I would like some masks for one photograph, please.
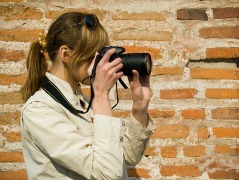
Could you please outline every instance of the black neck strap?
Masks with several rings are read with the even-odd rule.
[[[73,107],[70,103],[58,88],[45,76],[43,81],[42,88],[45,92],[49,94],[55,101],[62,105],[72,113],[76,115],[80,114],[84,114],[88,112],[91,107],[92,101],[94,97],[94,92],[92,84],[92,80],[94,76],[90,76],[90,85],[91,95],[89,103],[87,108],[86,111],[77,110],[77,109]],[[117,100],[116,104],[112,107],[112,109],[117,105],[119,101],[117,85],[117,81],[116,83],[116,88]],[[119,80],[122,85],[126,90],[127,88],[127,87],[124,82],[123,82],[121,78]]]
[[[92,100],[93,98],[92,93],[94,94],[92,86],[91,87],[91,98],[89,102],[88,108],[84,111],[78,110],[71,105],[70,103],[58,88],[45,76],[44,79],[42,86],[43,90],[47,93],[56,101],[62,105],[72,113],[76,115],[80,113],[81,114],[87,113],[89,110],[91,106]]]

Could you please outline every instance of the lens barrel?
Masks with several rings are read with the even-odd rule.
[[[150,75],[152,68],[152,64],[151,57],[149,53],[130,53],[126,54],[121,54],[120,57],[122,60],[123,67],[122,70],[124,75],[128,76],[132,76],[132,70],[137,70],[140,76],[141,75]]]

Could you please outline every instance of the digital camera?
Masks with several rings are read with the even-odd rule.
[[[115,53],[111,56],[109,61],[111,62],[117,58],[119,58],[118,57],[122,59],[123,68],[119,71],[122,71],[125,76],[132,76],[132,70],[137,70],[140,76],[145,75],[150,75],[152,68],[152,64],[151,57],[149,53],[132,53],[122,54],[125,52],[125,48],[116,46],[104,46],[106,47],[102,48],[97,56],[95,62],[94,67],[93,69],[95,70],[97,65],[108,50],[114,48],[116,49],[116,53]]]

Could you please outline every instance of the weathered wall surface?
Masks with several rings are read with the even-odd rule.
[[[47,29],[53,19],[63,12],[74,10],[95,13],[109,33],[113,45],[125,46],[128,52],[149,52],[153,58],[154,63],[151,81],[152,91],[152,98],[149,112],[157,125],[157,129],[153,135],[148,148],[140,164],[135,167],[128,167],[129,177],[143,179],[239,179],[239,80],[238,58],[239,54],[239,0],[119,0],[115,1],[91,0],[49,0],[0,0],[0,140],[0,179],[27,179],[21,147],[21,142],[19,129],[20,119],[20,109],[23,103],[19,92],[26,76],[25,61],[30,42],[36,40],[40,32]],[[120,87],[119,91],[121,100],[115,111],[115,116],[129,117],[131,102],[130,91]],[[115,100],[114,92],[111,92],[111,99]],[[89,89],[85,86],[84,90],[87,94]]]

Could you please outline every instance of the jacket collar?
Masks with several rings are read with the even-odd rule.
[[[74,106],[78,104],[78,100],[79,96],[82,96],[82,92],[79,90],[75,91],[79,94],[75,94],[72,89],[72,88],[68,82],[64,80],[59,78],[56,76],[52,74],[47,72],[46,75],[50,81],[54,83],[54,84],[64,95],[70,103]],[[80,90],[80,86],[78,86],[77,89],[79,88]]]

